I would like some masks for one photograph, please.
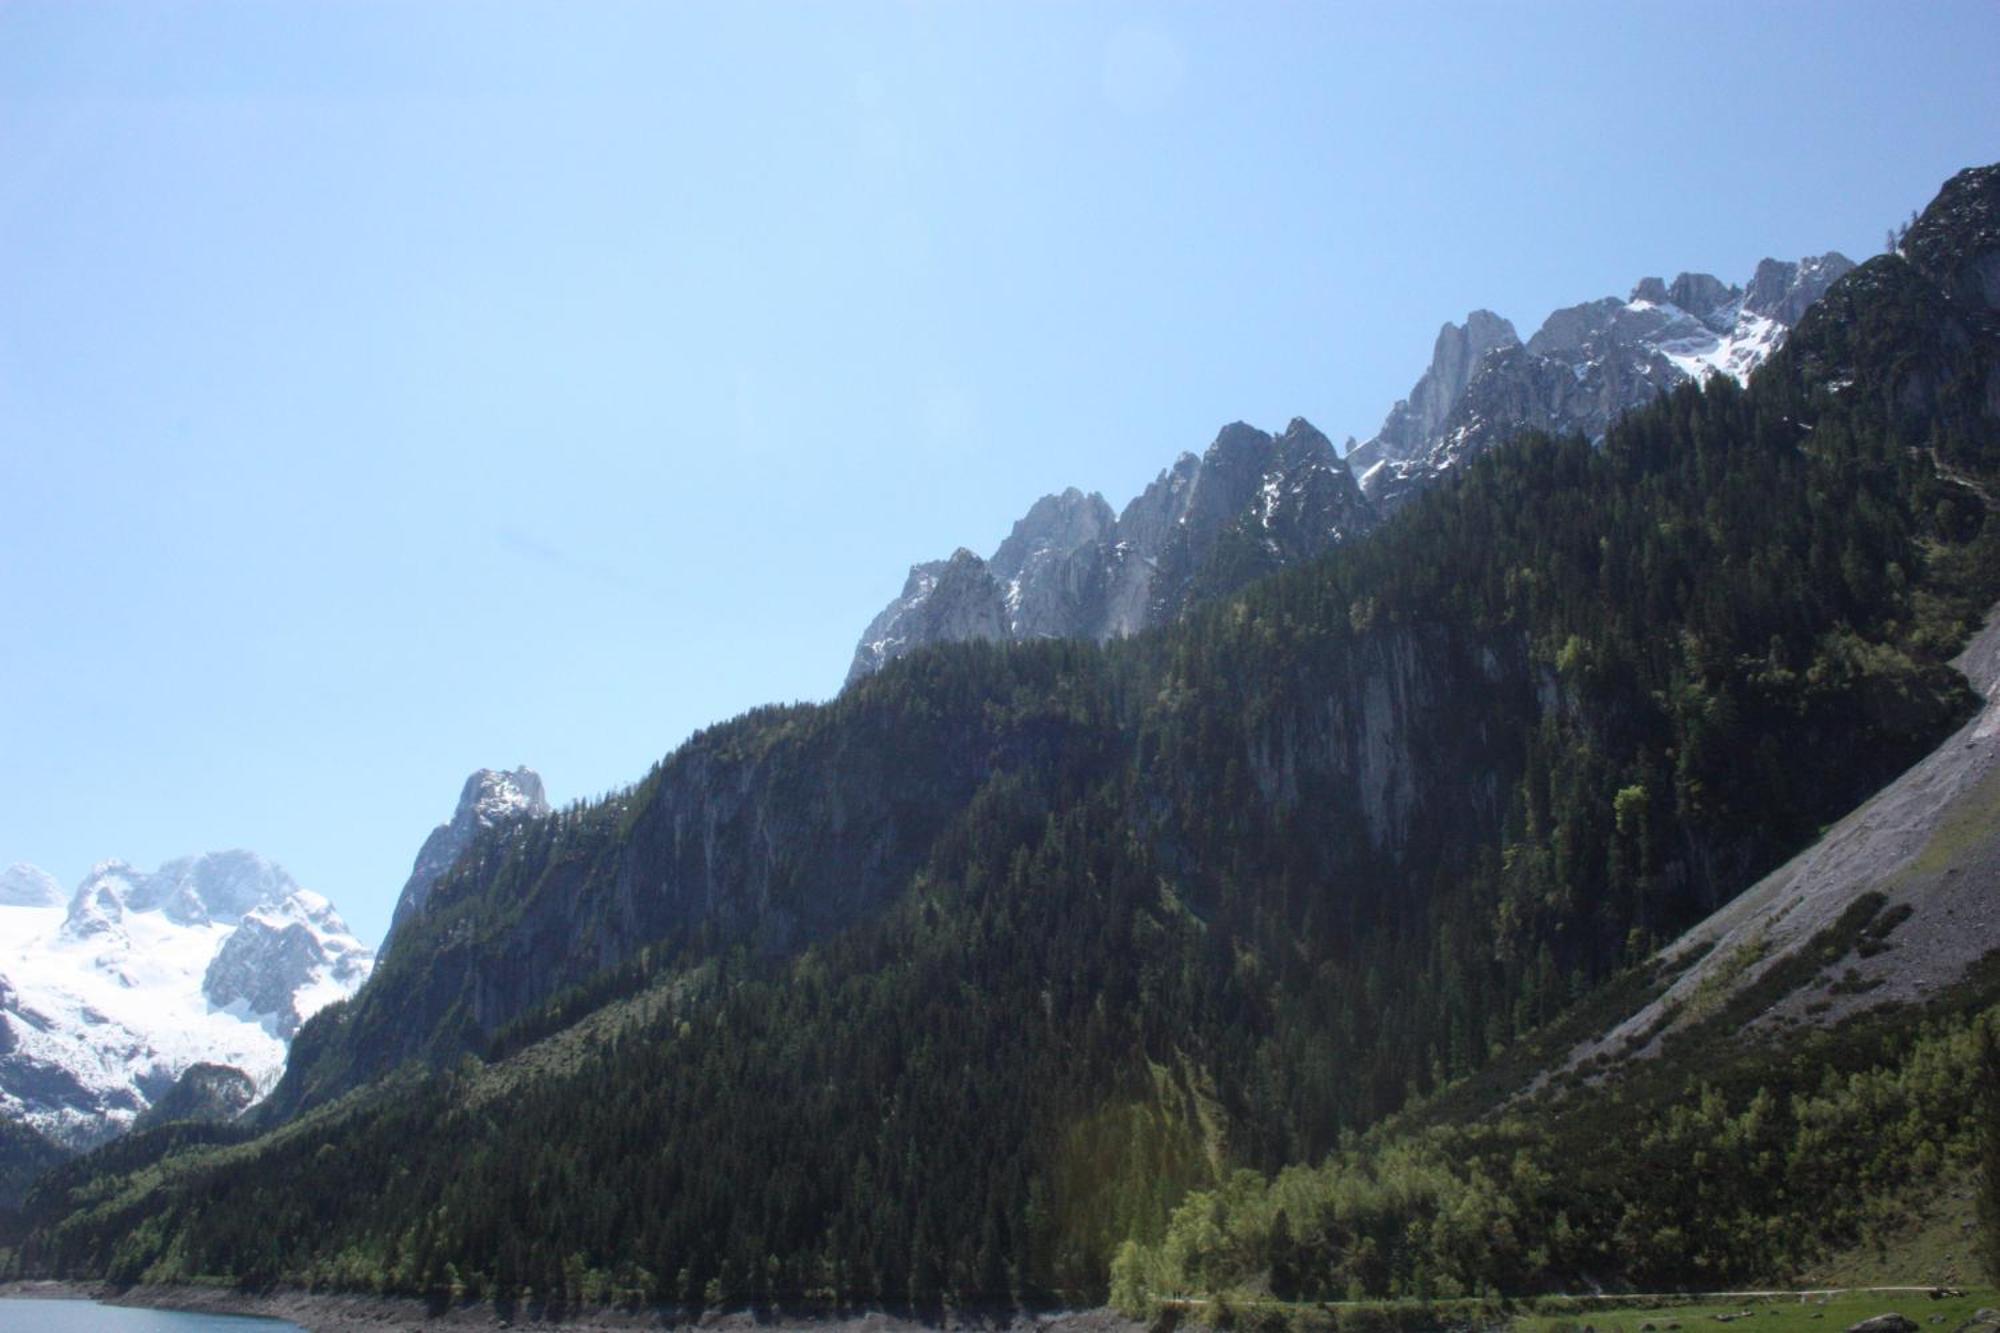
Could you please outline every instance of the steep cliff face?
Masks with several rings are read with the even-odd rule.
[[[941,642],[1078,638],[1101,641],[1169,622],[1203,597],[1225,594],[1272,570],[1309,559],[1372,528],[1374,513],[1326,437],[1301,418],[1276,437],[1239,422],[1224,428],[1203,455],[1183,454],[1115,518],[1102,496],[1073,489],[1042,498],[1017,524],[988,561],[962,548],[948,560],[914,566],[902,593],[865,630],[848,677],[850,684],[915,648]]]
[[[1001,589],[1004,608],[1004,635],[990,636],[1017,639],[1061,637],[1093,616],[1103,596],[1101,545],[1112,537],[1118,521],[1103,496],[1070,488],[1060,494],[1042,497],[1015,526],[988,563],[991,574]],[[933,637],[952,640],[976,636],[945,631]]]
[[[852,682],[917,647],[936,642],[992,641],[1010,637],[1008,594],[986,561],[962,547],[947,560],[927,562],[912,568],[901,595],[873,620],[864,633],[848,676]],[[1043,548],[1036,570],[1045,575],[1070,552]],[[1040,605],[1054,598],[1037,598]]]
[[[874,911],[904,887],[937,836],[985,785],[1025,772],[1075,776],[1108,762],[1117,738],[1052,706],[1012,713],[971,688],[993,659],[977,656],[928,661],[877,688],[852,689],[833,705],[764,709],[694,737],[632,790],[603,804],[486,831],[434,887],[426,909],[396,933],[371,986],[326,1022],[304,1030],[272,1107],[280,1114],[414,1057],[449,1055],[472,1046],[564,989],[631,962],[642,953],[745,944],[762,953],[789,951]],[[1035,696],[1055,668],[1049,663],[1024,659],[1022,691]]]
[[[1828,392],[1849,400],[1931,460],[1965,505],[1989,509],[2000,502],[1989,476],[2000,462],[2000,165],[1958,173],[1904,236],[1899,254],[1873,258],[1806,313],[1786,350],[1803,393]]]
[[[249,916],[225,940],[203,973],[202,993],[209,1003],[219,1008],[244,1007],[250,1012],[269,1015],[277,1035],[288,1040],[303,1020],[293,999],[295,993],[334,961],[320,935],[302,921],[270,920]]]
[[[1394,405],[1376,436],[1350,450],[1347,461],[1357,477],[1365,476],[1376,464],[1390,458],[1408,458],[1418,455],[1440,434],[1474,374],[1489,353],[1521,346],[1512,323],[1484,309],[1472,311],[1463,325],[1446,322],[1437,335],[1430,364],[1407,397]]]
[[[1411,859],[1424,832],[1450,828],[1456,836],[1485,836],[1498,827],[1502,787],[1517,777],[1521,751],[1515,743],[1494,741],[1536,724],[1543,709],[1560,697],[1544,673],[1530,663],[1525,640],[1506,636],[1472,642],[1439,629],[1400,628],[1367,635],[1343,669],[1306,708],[1269,728],[1254,746],[1260,781],[1279,802],[1301,790],[1301,774],[1336,775],[1350,790],[1371,850],[1389,860]],[[1481,722],[1468,734],[1460,720],[1468,690],[1483,699]]]
[[[1032,654],[966,645],[942,657],[924,656],[856,685],[831,705],[764,710],[694,738],[630,792],[594,809],[546,817],[479,837],[394,941],[365,992],[300,1035],[285,1082],[267,1105],[281,1115],[337,1094],[410,1058],[448,1061],[564,992],[640,959],[747,945],[757,955],[785,954],[867,919],[901,897],[925,865],[995,793],[1124,791],[1138,832],[1191,877],[1190,895],[1204,897],[1206,872],[1182,847],[1182,830],[1214,794],[1179,752],[1171,680],[1135,712],[1103,657],[1088,647],[1050,643]],[[1352,635],[1224,740],[1248,779],[1243,820],[1271,830],[1304,820],[1316,830],[1303,854],[1333,871],[1428,864],[1428,846],[1492,833],[1521,759],[1520,737],[1548,700],[1521,636],[1385,626]],[[1468,693],[1483,701],[1479,726],[1458,723]]]
[[[1277,438],[1238,423],[1222,431],[1181,493],[1185,503],[1149,562],[1152,569],[1146,625],[1168,623],[1198,601],[1226,595],[1277,569],[1305,562],[1372,528],[1375,517],[1326,437],[1302,419],[1294,419]],[[1135,545],[1143,562],[1150,552]]]

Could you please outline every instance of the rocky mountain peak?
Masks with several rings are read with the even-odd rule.
[[[1491,353],[1521,345],[1512,323],[1487,309],[1471,310],[1463,325],[1446,322],[1436,337],[1429,366],[1406,398],[1395,404],[1374,439],[1348,450],[1351,470],[1358,476],[1386,460],[1407,457],[1439,432],[1478,366]]]
[[[1463,460],[1528,428],[1600,438],[1612,420],[1676,385],[1722,373],[1742,381],[1780,345],[1787,329],[1852,264],[1833,253],[1793,263],[1766,260],[1745,289],[1730,285],[1710,273],[1682,272],[1670,282],[1654,275],[1640,279],[1625,300],[1608,296],[1555,310],[1524,345],[1510,340],[1494,345],[1467,366],[1455,351],[1452,325],[1441,335],[1430,366],[1408,398],[1393,406],[1375,437],[1349,451],[1347,459],[1368,499],[1385,512],[1400,506]]]
[[[1836,251],[1808,257],[1796,263],[1767,258],[1760,262],[1743,299],[1743,308],[1753,314],[1764,316],[1788,327],[1795,324],[1807,308],[1819,299],[1833,283],[1855,267],[1852,261]]]
[[[239,849],[178,858],[149,873],[141,871],[116,858],[95,864],[71,901],[66,933],[89,934],[112,928],[130,912],[158,912],[177,925],[234,924],[253,911],[277,906],[299,894],[299,886],[282,867],[250,851]]]
[[[451,820],[433,829],[418,852],[411,874],[400,894],[384,949],[404,920],[423,909],[433,888],[482,830],[548,814],[549,810],[542,781],[536,772],[524,766],[511,770],[478,769],[467,778]]]
[[[1239,421],[1223,427],[1202,457],[1192,485],[1186,509],[1179,520],[1184,527],[1193,526],[1206,537],[1230,515],[1241,511],[1273,462],[1275,443],[1273,436]]]
[[[1975,309],[2000,309],[2000,164],[1965,170],[1952,177],[1903,238],[1900,253],[1955,300]]]
[[[463,787],[452,822],[469,821],[477,829],[518,818],[546,814],[549,809],[542,781],[536,772],[524,766],[511,771],[480,769],[470,775]]]
[[[1322,551],[1373,526],[1377,515],[1328,437],[1303,418],[1294,418],[1275,442],[1273,461],[1264,474],[1253,511],[1262,529],[1266,549],[1280,564],[1311,558]]]
[[[1645,301],[1657,304],[1667,304],[1671,301],[1665,281],[1659,277],[1645,277],[1632,290],[1629,300],[1634,302]]]
[[[1309,458],[1313,461],[1339,456],[1328,437],[1303,417],[1293,417],[1277,440],[1281,458]]]
[[[1682,272],[1667,289],[1667,302],[1703,320],[1711,319],[1732,302],[1744,298],[1744,289],[1727,284],[1711,274]]]
[[[1249,457],[1260,457],[1267,453],[1273,436],[1240,420],[1222,426],[1215,439],[1204,453],[1203,460],[1205,467],[1224,466]]]
[[[1585,349],[1611,327],[1616,317],[1629,304],[1614,297],[1605,297],[1554,310],[1526,343],[1527,351],[1536,356],[1548,356]]]
[[[1282,435],[1274,436],[1240,422],[1225,427],[1202,458],[1186,508],[1179,521],[1198,544],[1212,541],[1230,522],[1246,515],[1254,515],[1268,527],[1282,495],[1299,494],[1315,474],[1334,480],[1339,490],[1351,477],[1328,438],[1303,418],[1293,418]]]
[[[1116,516],[1102,495],[1094,492],[1086,495],[1073,486],[1058,494],[1041,497],[1015,525],[997,549],[989,565],[994,575],[1003,580],[1017,578],[1033,560],[1048,553],[1066,553],[1103,537],[1116,525]]]
[[[43,908],[62,906],[67,898],[60,884],[53,876],[33,865],[22,862],[13,864],[0,873],[0,907],[14,906]]]
[[[1202,458],[1191,452],[1184,451],[1137,496],[1127,503],[1118,520],[1117,536],[1138,551],[1157,551],[1171,530],[1185,512],[1189,493],[1202,466]]]
[[[157,906],[176,919],[234,921],[258,909],[276,906],[296,894],[300,887],[282,867],[248,850],[237,849],[181,858],[161,866],[149,880],[144,895],[132,905],[142,911]]]
[[[1327,437],[1302,418],[1294,418],[1279,437],[1239,421],[1223,427],[1201,456],[1184,452],[1115,517],[1102,496],[1073,488],[1041,498],[1016,523],[989,561],[962,547],[950,559],[913,566],[901,595],[873,620],[863,635],[847,679],[852,683],[916,647],[943,641],[1069,637],[1102,639],[1129,634],[1178,615],[1193,598],[1221,593],[1258,571],[1314,554],[1371,526],[1373,511]],[[1232,552],[1228,576],[1203,577],[1214,553],[1226,539],[1246,548]],[[1492,329],[1475,314],[1476,340],[1493,336]]]
[[[874,618],[864,632],[849,671],[848,682],[863,678],[917,646],[935,641],[1006,637],[1007,616],[1004,595],[984,560],[962,546],[948,559],[912,565],[900,596]]]

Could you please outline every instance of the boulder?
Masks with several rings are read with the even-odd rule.
[[[1889,1312],[1867,1319],[1850,1326],[1846,1333],[1918,1333],[1919,1325],[1913,1320],[1899,1313]]]

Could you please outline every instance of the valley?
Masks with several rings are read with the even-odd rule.
[[[8,1237],[6,1275],[164,1289],[300,1290],[548,1317],[890,1309],[919,1315],[1086,1307],[1304,1327],[1450,1322],[1453,1301],[1511,1315],[1561,1293],[1782,1288],[1912,1227],[1974,1176],[1996,1094],[1978,1073],[2000,995],[1991,925],[2000,528],[1964,478],[1999,479],[2000,166],[1955,175],[1889,254],[1839,269],[1751,372],[1684,379],[1591,430],[1533,422],[1464,456],[1367,530],[1341,528],[1362,483],[1332,471],[1312,544],[1275,561],[1176,519],[1188,599],[1136,634],[998,632],[1013,598],[968,557],[978,632],[899,642],[827,704],[765,707],[699,733],[629,788],[552,812],[531,773],[481,770],[421,857],[368,983],[304,1020],[277,1086],[240,1118],[150,1124],[40,1175]],[[1262,458],[1291,449],[1334,469],[1326,439],[1298,422],[1279,438],[1232,426],[1189,471],[1195,494],[1264,495]],[[1038,514],[1103,551],[1109,507],[1075,494]],[[1053,569],[1064,553],[1020,528],[1003,570]],[[1751,295],[1686,277],[1634,295],[1748,303]]]

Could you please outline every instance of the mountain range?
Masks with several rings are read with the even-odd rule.
[[[1670,284],[1657,277],[1642,278],[1625,300],[1608,297],[1556,310],[1524,345],[1509,322],[1487,310],[1473,311],[1463,325],[1445,324],[1436,341],[1431,364],[1407,398],[1395,404],[1376,435],[1346,455],[1366,495],[1385,513],[1391,512],[1464,460],[1527,429],[1601,439],[1612,420],[1678,385],[1722,374],[1741,383],[1782,344],[1786,333],[1834,281],[1855,267],[1845,256],[1833,252],[1794,263],[1766,258],[1745,286],[1728,286],[1710,274],[1683,272]]]
[[[2000,943],[1978,888],[2000,862],[1993,622],[2000,586],[2000,165],[1955,175],[1891,252],[1818,284],[1828,259],[1735,292],[1710,279],[1651,284],[1516,347],[1501,321],[1475,316],[1403,407],[1372,498],[1315,430],[1229,428],[1116,517],[1094,496],[1054,496],[989,559],[955,555],[862,645],[880,647],[831,702],[762,708],[697,734],[626,791],[548,814],[518,774],[476,779],[409,900],[367,985],[302,1024],[278,1087],[237,1124],[159,1123],[41,1175],[4,1262],[7,1275],[336,1288],[562,1312],[607,1305],[956,1311],[1111,1300],[1135,1317],[1278,1298],[1313,1320],[1336,1303],[1602,1288],[1647,1291],[1781,1280],[1936,1205],[1977,1144],[1979,1045],[2000,1029]],[[1473,410],[1506,383],[1553,416],[1506,438]],[[1564,374],[1591,394],[1536,397]],[[1663,381],[1613,416],[1634,379]]]
[[[296,884],[280,866],[251,852],[239,850],[179,858],[147,873],[118,860],[98,863],[71,895],[41,869],[17,863],[0,878],[0,1110],[62,1144],[86,1148],[128,1127],[192,1066],[205,1063],[233,1067],[267,1090],[282,1070],[288,1042],[303,1020],[361,987],[374,961],[324,897]]]
[[[1466,460],[1525,429],[1601,439],[1612,420],[1677,386],[1723,374],[1741,383],[1782,344],[1787,329],[1854,263],[1836,252],[1793,263],[1766,258],[1743,287],[1700,273],[1641,279],[1625,301],[1610,296],[1555,311],[1524,345],[1507,319],[1481,309],[1440,330],[1429,367],[1372,438],[1340,456],[1325,436],[1301,418],[1276,437],[1239,422],[1225,428],[1201,456],[1184,453],[1117,516],[1102,496],[1072,489],[1037,500],[988,560],[962,547],[949,558],[913,566],[902,592],[864,630],[847,679],[851,683],[915,648],[938,642],[1073,637],[1100,641],[1168,622],[1200,598],[1224,595],[1278,569],[1310,559],[1359,536]]]
[[[137,1126],[194,1116],[233,1119],[267,1093],[278,1080],[292,1038],[306,1019],[358,991],[376,962],[325,898],[296,884],[280,866],[252,852],[240,850],[179,858],[147,873],[118,860],[99,863],[71,895],[48,873],[22,862],[0,873],[0,1111],[66,1149],[88,1148]],[[540,776],[524,766],[511,771],[477,770],[466,780],[451,819],[436,827],[421,846],[399,899],[390,931],[423,912],[431,889],[477,837],[549,813]]]
[[[901,596],[874,619],[863,635],[847,679],[859,679],[909,651],[935,642],[1069,637],[1102,640],[1168,621],[1200,597],[1224,594],[1278,568],[1310,558],[1372,527],[1375,516],[1327,438],[1300,418],[1276,437],[1239,422],[1224,428],[1201,456],[1185,453],[1115,517],[1103,496],[1070,489],[1037,501],[987,561],[962,547],[949,558],[913,567]]]

